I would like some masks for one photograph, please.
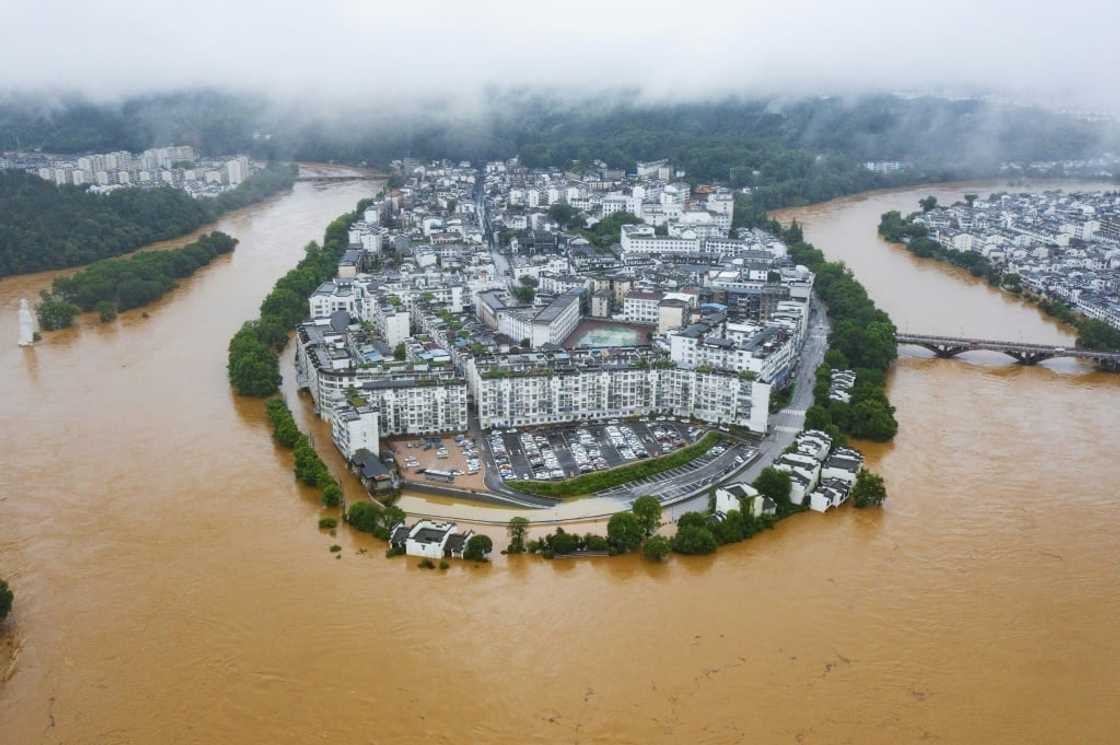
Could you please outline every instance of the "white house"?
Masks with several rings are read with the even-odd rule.
[[[745,481],[724,486],[717,486],[715,494],[716,503],[715,508],[716,512],[726,514],[732,510],[737,510],[755,517],[776,514],[776,504],[770,499],[759,494],[759,492]]]
[[[837,507],[847,500],[850,493],[851,483],[835,479],[823,479],[819,488],[811,493],[810,497],[809,506],[813,511],[824,512],[833,507]]]
[[[455,529],[455,523],[449,522],[440,522],[429,520],[421,520],[414,525],[409,532],[405,544],[406,555],[424,557],[431,559],[442,559],[445,555],[445,548]]]
[[[838,480],[850,484],[854,483],[862,467],[863,461],[862,454],[855,450],[846,448],[840,448],[825,461],[821,470],[821,480]]]

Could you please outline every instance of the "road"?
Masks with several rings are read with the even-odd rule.
[[[510,267],[509,259],[498,250],[496,239],[490,227],[486,209],[484,189],[480,188],[476,198],[476,208],[479,219],[479,223],[483,230],[495,268],[498,280],[508,287],[512,277],[508,274]]]
[[[813,392],[816,368],[820,365],[827,350],[827,339],[830,327],[823,305],[814,296],[812,308],[816,308],[811,317],[809,333],[801,352],[793,396],[787,407],[771,415],[769,422],[769,432],[757,446],[759,452],[744,469],[734,475],[734,481],[753,481],[761,471],[778,458],[793,441],[797,433],[803,428],[806,410],[813,405]],[[664,513],[666,518],[674,521],[686,512],[707,509],[707,494],[701,494],[691,499],[681,501],[668,508]],[[729,477],[720,481],[732,481]]]

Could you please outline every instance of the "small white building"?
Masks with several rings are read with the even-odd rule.
[[[422,520],[410,527],[403,522],[396,525],[390,530],[389,542],[393,548],[405,550],[406,555],[437,560],[448,558],[462,558],[468,541],[475,534],[471,529],[460,533],[455,532],[456,524],[451,522],[441,522],[429,520]]]
[[[438,560],[444,558],[446,546],[456,527],[455,523],[449,522],[440,522],[429,520],[421,520],[412,527],[405,541],[405,551],[407,555],[421,557]]]
[[[807,430],[798,434],[795,440],[795,444],[797,452],[806,454],[820,461],[825,459],[831,449],[832,442],[831,438],[825,433],[819,430]]]
[[[855,450],[847,448],[840,448],[825,461],[821,470],[821,480],[837,480],[853,484],[862,468],[863,460],[862,454]]]
[[[776,505],[771,499],[764,497],[752,486],[746,482],[739,482],[722,486],[717,486],[715,493],[716,502],[715,507],[716,512],[726,514],[732,510],[737,510],[756,518],[765,515],[776,514]]]
[[[824,512],[833,507],[837,507],[847,501],[851,488],[851,483],[835,479],[823,479],[819,488],[810,494],[809,506],[813,511]]]

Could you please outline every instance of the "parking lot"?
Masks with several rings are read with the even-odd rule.
[[[416,481],[429,481],[436,484],[446,484],[469,489],[485,489],[482,472],[481,459],[475,440],[461,435],[440,437],[412,437],[390,440],[389,444],[405,478]],[[436,477],[423,473],[427,468],[450,474],[450,478]]]
[[[615,420],[602,423],[543,428],[532,430],[494,430],[485,439],[499,476],[506,479],[561,480],[672,452],[694,442],[705,433],[703,429],[666,418],[647,422],[622,422]]]

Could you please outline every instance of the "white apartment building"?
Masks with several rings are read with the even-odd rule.
[[[624,319],[628,322],[650,325],[658,325],[660,318],[660,305],[665,296],[662,292],[656,291],[630,290],[625,297],[622,314]]]
[[[321,418],[329,421],[335,409],[349,407],[348,394],[352,388],[377,412],[377,435],[382,436],[466,431],[467,425],[467,382],[450,370],[415,370],[404,364],[360,365],[350,352],[346,333],[321,320],[302,324],[297,329],[296,373],[298,386],[309,391]]]
[[[675,369],[656,362],[656,358],[646,352],[615,350],[611,352],[582,351],[548,354],[501,355],[472,359],[467,367],[467,378],[476,402],[481,428],[536,425],[663,413],[699,419],[707,422],[739,426],[755,432],[766,432],[771,386],[729,373]]]
[[[759,381],[780,385],[789,374],[796,357],[795,337],[772,327],[760,327],[753,324],[726,324],[722,335],[706,323],[697,323],[683,330],[669,333],[670,357],[674,363],[685,369],[710,368],[738,373],[747,372],[754,374]]]
[[[352,459],[357,451],[364,448],[375,455],[379,454],[379,413],[376,408],[367,404],[358,406],[347,403],[334,408],[328,413],[331,426],[332,439],[336,447],[348,462]]]
[[[657,236],[653,227],[649,225],[622,225],[620,243],[624,256],[665,254],[682,253],[696,253],[700,251],[701,241],[693,230],[685,230],[676,236]]]
[[[309,307],[309,317],[313,319],[329,317],[333,313],[341,310],[348,312],[352,318],[366,318],[365,303],[366,294],[363,286],[346,279],[339,278],[325,282],[316,289],[308,299]]]
[[[373,318],[373,323],[389,347],[394,349],[401,343],[411,336],[411,313],[402,307],[395,306],[388,302],[379,302]]]
[[[559,295],[544,307],[504,307],[496,311],[497,331],[508,336],[517,344],[528,338],[531,348],[537,348],[546,344],[560,345],[575,329],[579,325],[582,288],[576,288]]]

